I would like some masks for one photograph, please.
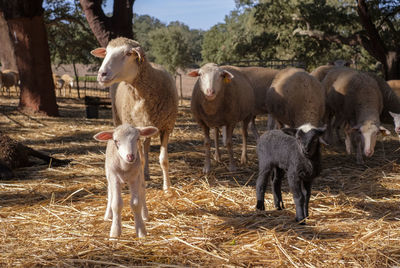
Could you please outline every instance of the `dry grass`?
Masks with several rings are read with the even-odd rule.
[[[223,163],[212,163],[213,173],[207,177],[201,174],[203,162],[202,135],[191,118],[188,100],[180,108],[179,117],[169,147],[173,194],[166,195],[162,190],[162,178],[158,160],[159,143],[157,138],[151,148],[150,163],[152,179],[147,184],[147,200],[150,218],[146,225],[149,235],[143,239],[136,239],[133,216],[126,204],[123,211],[123,233],[119,241],[110,241],[108,237],[110,222],[102,221],[106,203],[106,183],[103,166],[105,146],[92,139],[92,134],[111,127],[110,111],[102,111],[99,119],[85,119],[83,102],[72,100],[59,100],[61,118],[55,118],[23,115],[16,110],[17,100],[12,98],[1,98],[0,111],[0,129],[23,143],[61,158],[75,159],[69,167],[50,168],[42,165],[16,170],[18,179],[0,182],[0,266],[60,266],[64,267],[91,266],[162,266],[166,267],[189,266],[218,267],[228,266],[307,267],[379,267],[400,265],[400,189],[399,143],[394,136],[377,143],[375,155],[363,166],[356,165],[354,157],[345,155],[343,148],[325,148],[323,154],[323,172],[314,185],[310,206],[310,217],[305,227],[294,223],[294,205],[286,184],[283,185],[283,197],[287,208],[282,211],[274,211],[270,191],[266,196],[266,212],[255,212],[255,182],[257,174],[257,162],[254,139],[250,140],[250,164],[239,167],[238,173],[229,173],[226,168],[227,158],[224,153]],[[124,188],[124,202],[128,202],[128,190]],[[236,145],[240,140],[239,134],[235,133]],[[235,146],[235,152],[238,157],[240,146]]]

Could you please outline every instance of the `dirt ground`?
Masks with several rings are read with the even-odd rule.
[[[204,157],[201,132],[192,119],[188,99],[180,106],[176,126],[169,145],[170,174],[172,182],[172,194],[162,192],[162,174],[158,163],[159,139],[153,139],[150,156],[151,181],[147,181],[146,198],[150,217],[146,224],[148,236],[142,239],[136,238],[133,216],[127,203],[129,199],[128,189],[123,189],[124,199],[122,237],[116,241],[107,239],[111,222],[103,220],[106,204],[107,188],[104,170],[104,158],[105,144],[96,141],[91,137],[97,132],[111,128],[110,110],[100,110],[100,119],[86,119],[83,101],[74,99],[58,99],[61,116],[57,118],[27,115],[17,111],[17,98],[0,97],[0,130],[24,144],[62,159],[72,159],[72,163],[65,167],[52,167],[38,163],[34,166],[15,170],[16,178],[0,182],[0,266],[103,267],[153,266],[170,267],[196,266],[209,267],[398,267],[400,263],[400,187],[399,140],[393,136],[378,140],[374,156],[361,165],[355,164],[355,157],[346,155],[343,147],[323,147],[323,171],[313,186],[310,204],[310,217],[303,227],[294,222],[295,208],[286,181],[283,186],[283,197],[286,209],[277,212],[273,207],[271,191],[266,192],[266,212],[256,212],[255,182],[258,170],[254,139],[250,134],[249,149],[249,163],[238,166],[238,172],[227,172],[228,161],[225,149],[221,163],[212,162],[212,173],[206,176],[201,173]],[[234,130],[235,158],[239,158],[241,141],[239,130]],[[265,116],[257,120],[260,132],[265,131]]]

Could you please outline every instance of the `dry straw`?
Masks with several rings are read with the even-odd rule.
[[[100,119],[85,119],[83,102],[66,99],[59,101],[61,118],[51,118],[25,115],[17,111],[17,99],[1,98],[0,129],[25,144],[58,157],[75,160],[70,166],[57,168],[38,165],[17,170],[17,179],[0,182],[0,266],[117,267],[148,266],[175,267],[189,266],[218,267],[400,267],[400,227],[399,142],[393,136],[377,143],[375,155],[362,166],[356,165],[354,157],[345,155],[344,148],[323,148],[323,174],[315,183],[310,204],[310,217],[304,227],[294,223],[294,205],[286,183],[283,187],[286,210],[274,211],[270,191],[266,197],[266,212],[256,212],[254,186],[257,175],[257,163],[254,138],[250,138],[249,165],[239,167],[239,172],[231,173],[226,170],[227,156],[224,150],[223,163],[212,163],[213,173],[207,177],[201,174],[203,159],[202,134],[190,116],[189,101],[180,107],[178,120],[169,146],[172,193],[166,195],[162,190],[162,178],[158,160],[159,143],[156,138],[150,152],[151,181],[147,181],[147,200],[150,218],[147,224],[148,236],[143,239],[136,239],[133,217],[128,205],[128,191],[124,188],[123,233],[119,240],[113,241],[108,239],[110,223],[102,221],[106,203],[106,183],[103,166],[105,146],[92,139],[92,135],[101,130],[111,128],[110,111],[101,110]],[[235,132],[235,155],[239,155],[240,134]],[[265,130],[265,117],[257,123]]]

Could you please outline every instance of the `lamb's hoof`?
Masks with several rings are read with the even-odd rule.
[[[265,209],[264,201],[257,201],[256,209],[262,211],[266,210]]]
[[[110,238],[116,238],[120,237],[121,233],[121,230],[119,230],[112,228],[110,232]]]
[[[210,172],[210,166],[204,166],[202,170],[203,173],[205,174],[209,174]]]
[[[232,172],[236,172],[237,170],[236,166],[233,164],[232,163],[229,167],[229,171]]]
[[[147,234],[146,230],[138,230],[137,235],[138,238],[144,238]]]
[[[306,218],[300,219],[296,217],[296,223],[297,221],[299,225],[305,225],[306,224],[305,219]]]
[[[105,213],[104,217],[104,221],[107,221],[112,220],[112,214],[110,213]]]
[[[241,158],[241,164],[243,165],[247,163],[247,157],[245,158]]]

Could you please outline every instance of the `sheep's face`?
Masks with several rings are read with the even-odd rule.
[[[308,157],[310,157],[314,155],[318,152],[319,148],[320,139],[324,133],[326,129],[326,127],[316,128],[309,124],[306,124],[299,127],[296,133],[296,138],[301,146],[303,153]]]
[[[400,114],[396,114],[396,113],[389,112],[392,117],[393,117],[394,123],[395,131],[399,136],[400,139]]]
[[[135,163],[138,158],[138,153],[140,149],[140,144],[139,137],[150,137],[157,133],[158,129],[154,127],[140,127],[136,128],[128,124],[124,124],[119,126],[113,131],[104,131],[99,133],[94,136],[95,139],[101,141],[107,141],[112,139],[115,146],[118,152],[120,158],[125,162],[129,164]]]
[[[234,76],[229,72],[219,67],[215,64],[209,64],[211,63],[205,65],[201,68],[191,72],[187,75],[194,77],[199,76],[198,83],[202,92],[207,100],[210,101],[214,100],[218,94],[221,90],[224,84],[230,83]]]
[[[139,70],[139,66],[144,60],[144,54],[143,50],[139,47],[133,47],[129,45],[112,46],[108,45],[107,49],[101,48],[96,49],[91,52],[94,55],[98,57],[104,57],[102,64],[98,72],[97,81],[103,86],[109,86],[115,83],[119,82],[124,81],[128,83],[132,83],[138,74]]]
[[[371,157],[374,153],[374,149],[376,142],[377,136],[380,132],[381,133],[385,135],[390,135],[390,131],[389,131],[385,128],[382,126],[378,126],[375,124],[370,122],[366,122],[366,123],[360,126],[353,127],[354,132],[356,133],[353,133],[354,138],[352,139],[361,139],[362,149],[363,147],[364,155],[367,157]]]

